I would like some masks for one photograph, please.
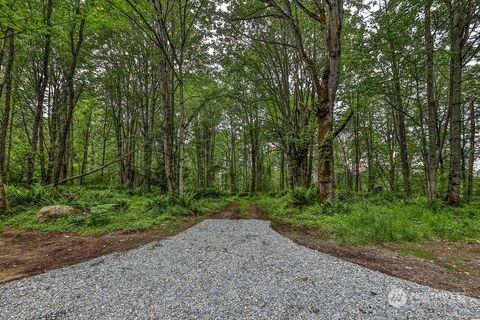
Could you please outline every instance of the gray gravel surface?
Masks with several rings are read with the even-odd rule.
[[[272,230],[269,222],[256,220],[207,220],[174,237],[124,253],[107,255],[87,262],[48,272],[44,274],[0,285],[0,319],[257,319],[480,319],[480,300],[423,286],[382,274],[296,244]]]

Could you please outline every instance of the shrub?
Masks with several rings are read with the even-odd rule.
[[[6,195],[11,208],[14,208],[18,206],[41,205],[45,205],[54,203],[55,199],[58,195],[53,188],[36,185],[31,188],[17,187],[8,185],[5,188]]]
[[[343,202],[353,203],[356,199],[356,195],[351,191],[340,191],[336,196],[336,200]]]
[[[219,190],[212,188],[208,188],[206,189],[202,189],[196,190],[193,192],[195,196],[194,198],[196,199],[207,198],[218,198],[225,195],[224,194],[224,193]]]
[[[311,205],[315,203],[317,199],[317,193],[315,188],[311,188],[297,187],[290,190],[289,196],[289,200],[290,204],[297,206],[304,206]]]
[[[97,227],[99,226],[103,226],[107,225],[110,221],[109,217],[108,217],[115,209],[116,204],[102,204],[104,205],[99,205],[91,208],[90,213],[88,217],[88,225]]]
[[[155,197],[148,201],[146,205],[146,210],[155,210],[159,211],[164,210],[173,204],[171,197],[166,194],[162,194]]]
[[[195,202],[196,197],[196,193],[191,191],[189,192],[185,192],[182,198],[178,200],[178,204],[179,204],[184,207],[189,209],[193,209]]]

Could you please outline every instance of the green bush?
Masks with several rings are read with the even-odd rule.
[[[193,198],[197,199],[208,198],[219,198],[224,196],[225,194],[221,191],[217,189],[211,188],[207,188],[205,189],[201,189],[193,191],[193,194],[196,196]]]
[[[306,208],[305,210],[314,214],[329,216],[344,214],[351,214],[352,211],[350,206],[346,203],[338,200],[333,203],[329,201],[328,201],[323,205],[321,206],[317,204],[315,204],[311,206]]]
[[[89,226],[93,226],[97,227],[104,226],[110,223],[110,220],[109,215],[110,215],[115,211],[116,205],[117,204],[103,204],[91,208],[87,219],[88,223]]]
[[[168,207],[172,205],[172,200],[169,195],[163,194],[150,199],[147,203],[146,206],[147,211],[148,210],[155,210],[159,211],[164,210]]]
[[[197,196],[195,192],[189,191],[190,192],[185,192],[183,198],[179,199],[177,202],[183,207],[194,210],[195,205],[195,201],[197,198]]]
[[[304,206],[311,205],[315,203],[317,199],[317,192],[315,188],[296,187],[292,189],[291,189],[289,193],[289,198],[290,204],[297,206]]]
[[[6,185],[5,190],[8,201],[10,207],[13,208],[21,206],[38,205],[46,205],[53,204],[58,195],[54,189],[49,187],[44,187],[36,185],[31,188],[18,187],[14,186]]]

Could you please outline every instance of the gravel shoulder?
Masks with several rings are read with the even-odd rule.
[[[204,221],[169,239],[155,242],[127,252],[111,254],[86,262],[0,285],[0,312],[2,319],[372,319],[480,319],[480,300],[432,288],[389,276],[299,245],[272,230],[268,221],[252,220],[222,220],[212,219]]]

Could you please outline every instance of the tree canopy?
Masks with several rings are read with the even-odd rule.
[[[480,81],[480,4],[473,0],[385,0],[373,1],[313,0],[235,0],[231,1],[181,0],[1,0],[0,8],[0,213],[6,212],[8,203],[3,184],[24,186],[74,184],[118,185],[128,188],[154,189],[180,199],[190,192],[205,192],[212,189],[235,193],[277,192],[298,187],[315,188],[320,205],[335,201],[335,191],[378,192],[426,196],[432,201],[439,199],[455,206],[479,194],[478,130]]]

